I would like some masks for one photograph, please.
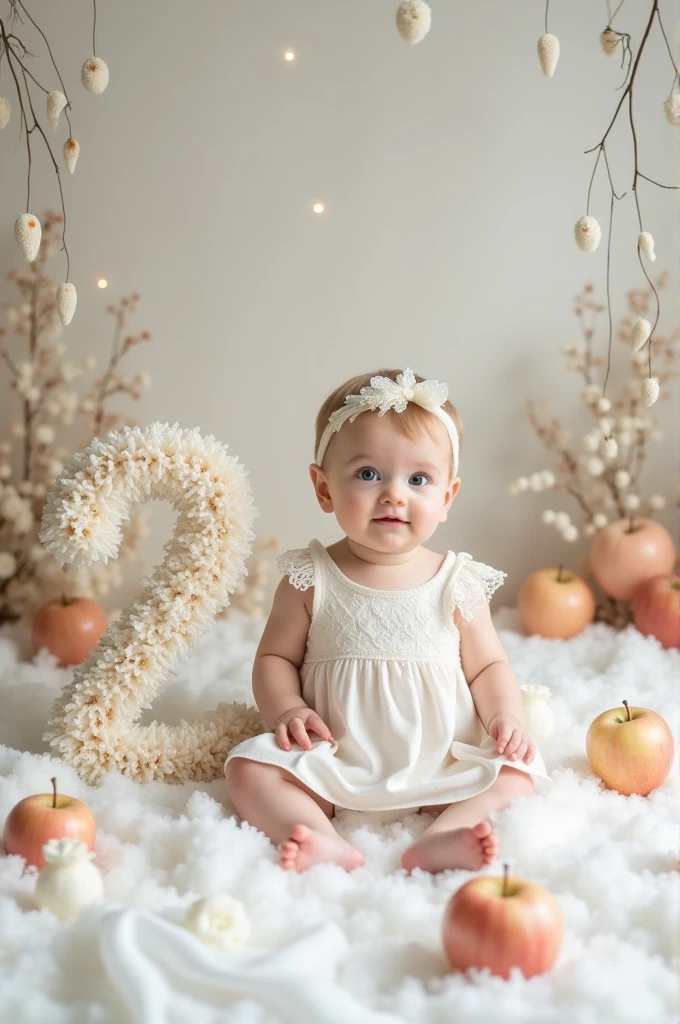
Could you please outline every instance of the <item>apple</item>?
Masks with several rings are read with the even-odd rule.
[[[41,869],[46,863],[43,853],[43,846],[50,839],[73,838],[82,840],[89,850],[93,850],[96,836],[96,824],[94,816],[87,805],[73,797],[57,793],[57,779],[52,777],[53,793],[32,795],[20,801],[11,811],[5,822],[2,840],[5,853],[22,855],[28,865],[33,865]]]
[[[460,887],[447,904],[443,922],[443,942],[445,954],[452,967],[464,971],[470,968],[489,968],[491,973],[508,979],[512,967],[518,967],[526,978],[549,970],[555,962],[562,944],[563,924],[560,908],[552,894],[537,883],[508,876],[508,867],[504,864],[504,876],[477,876]]]
[[[604,782],[607,787],[625,795],[637,794],[647,795],[662,784],[668,776],[674,760],[674,741],[670,728],[661,715],[649,709],[632,707],[624,699],[623,706],[605,711],[595,718],[588,730],[586,738],[586,753],[593,772]]]
[[[534,572],[524,580],[517,597],[518,611],[522,628],[526,634],[537,634],[543,637],[566,639],[576,635],[594,618],[596,607],[594,595],[586,582],[560,565],[557,569],[544,569]]]
[[[32,630],[33,645],[36,652],[45,647],[56,657],[61,667],[80,664],[87,659],[92,648],[96,647],[107,628],[108,624],[106,612],[97,602],[87,598],[68,598],[62,597],[49,602],[38,611],[33,621]]]
[[[642,634],[653,636],[660,641],[664,648],[680,648],[680,576],[675,573],[671,573],[648,580],[637,586],[633,595],[632,610],[634,624]]]
[[[610,523],[595,535],[590,548],[590,566],[595,578],[605,594],[618,600],[630,601],[637,586],[651,578],[672,572],[676,558],[675,545],[669,532],[657,522],[641,517],[635,518],[631,517]]]

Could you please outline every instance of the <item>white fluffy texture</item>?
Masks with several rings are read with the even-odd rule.
[[[543,72],[547,77],[552,77],[558,62],[560,51],[560,44],[558,38],[552,34],[544,34],[538,40],[537,45],[537,49],[540,65]]]
[[[644,231],[639,234],[638,239],[639,250],[646,255],[650,262],[656,262],[655,245],[654,238],[650,232]]]
[[[57,309],[59,317],[63,325],[67,326],[71,321],[75,312],[77,303],[77,294],[75,286],[70,281],[59,285],[57,291]]]
[[[606,28],[600,35],[600,41],[601,47],[606,56],[612,58],[620,50],[623,36],[610,28]]]
[[[654,405],[658,399],[660,391],[659,381],[657,377],[650,377],[643,380],[642,387],[642,395],[645,406],[650,407]]]
[[[46,107],[47,119],[53,132],[57,130],[60,114],[67,104],[66,96],[58,90],[54,90],[47,95],[46,102]]]
[[[633,352],[637,352],[644,347],[650,337],[651,331],[651,323],[646,319],[642,317],[637,317],[633,324],[631,335],[631,345]]]
[[[11,117],[11,106],[10,101],[3,97],[0,97],[0,130],[6,127]]]
[[[81,82],[84,88],[88,91],[95,94],[100,94],[107,88],[109,81],[109,70],[107,65],[101,58],[93,57],[86,60],[82,66],[81,71]]]
[[[67,168],[70,174],[73,174],[77,163],[80,151],[80,146],[76,139],[70,138],[64,143],[63,151],[64,159]]]
[[[159,422],[144,429],[126,427],[92,443],[67,465],[48,496],[43,513],[41,541],[60,563],[86,564],[116,556],[122,537],[122,525],[134,505],[155,499],[168,499],[178,512],[174,534],[164,548],[165,558],[151,577],[142,581],[142,591],[112,624],[91,657],[78,669],[54,706],[45,738],[91,784],[112,768],[142,782],[155,780],[180,783],[191,779],[210,780],[221,776],[226,753],[238,742],[264,729],[259,714],[246,706],[223,704],[196,722],[173,727],[155,722],[143,727],[137,724],[143,710],[150,707],[179,658],[209,630],[216,615],[228,605],[230,596],[247,573],[245,564],[253,539],[252,522],[256,515],[245,468],[213,437]]]
[[[577,245],[583,252],[591,252],[596,250],[600,243],[601,237],[601,228],[598,221],[594,218],[590,216],[582,216],[576,223],[574,227],[574,234]]]
[[[40,223],[37,217],[30,213],[26,213],[21,215],[16,219],[14,227],[15,237],[27,262],[33,262],[37,256],[40,246],[42,231]]]
[[[405,0],[397,7],[396,18],[396,23],[398,31],[403,40],[413,45],[419,43],[431,29],[431,8],[422,0]]]
[[[440,940],[442,916],[448,898],[472,874],[464,871],[406,876],[399,866],[400,854],[432,819],[421,815],[341,813],[337,827],[368,858],[365,866],[350,874],[327,864],[298,875],[281,871],[275,850],[263,834],[233,818],[222,781],[174,786],[153,783],[142,787],[114,773],[90,790],[71,768],[48,755],[40,737],[54,696],[71,675],[44,652],[31,663],[20,662],[13,637],[26,643],[17,628],[0,631],[0,795],[0,824],[20,798],[49,790],[49,777],[57,774],[60,790],[86,801],[98,819],[97,858],[108,899],[156,912],[180,925],[195,899],[226,892],[242,902],[252,925],[250,944],[280,946],[298,928],[327,920],[338,922],[352,946],[342,965],[339,982],[366,1005],[392,1011],[412,1024],[484,1024],[497,1019],[510,1024],[676,1024],[680,990],[677,967],[679,782],[676,768],[662,788],[647,798],[608,793],[590,773],[583,749],[588,725],[601,711],[628,701],[661,712],[677,738],[680,656],[630,627],[621,633],[599,623],[569,642],[515,634],[516,614],[504,610],[495,620],[520,682],[549,685],[557,728],[542,750],[555,784],[546,794],[518,802],[494,818],[502,857],[512,858],[514,872],[548,887],[555,894],[565,919],[565,937],[559,960],[550,974],[527,981],[518,976],[507,982],[481,974],[470,977],[448,973]],[[0,1019],[28,1024],[71,1024],[75,1021],[123,1024],[98,954],[98,905],[86,908],[75,921],[63,924],[33,906],[35,874],[22,876],[20,858],[0,858]],[[166,722],[192,716],[221,700],[250,700],[250,667],[263,624],[241,619],[219,620],[166,688],[154,709]],[[229,1024],[275,1024],[280,1017],[243,1000],[230,1008]],[[182,1018],[194,1024],[214,1024],[227,1018],[198,1003]]]
[[[673,127],[680,127],[680,92],[675,92],[664,101],[664,112],[667,120]]]

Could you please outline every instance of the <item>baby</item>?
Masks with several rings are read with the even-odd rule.
[[[254,660],[253,687],[256,703],[272,731],[242,742],[230,752],[225,768],[227,791],[239,815],[266,833],[279,848],[284,869],[301,871],[319,862],[334,862],[350,870],[364,863],[362,853],[338,835],[332,823],[335,808],[372,811],[417,809],[437,817],[401,857],[406,870],[478,869],[495,859],[497,843],[488,815],[550,783],[541,758],[525,730],[519,687],[491,620],[488,601],[505,576],[462,552],[443,555],[423,546],[445,519],[461,485],[458,473],[460,422],[445,385],[416,376],[408,369],[355,377],[336,389],[325,401],[317,417],[315,455],[310,474],[321,510],[335,515],[344,538],[326,548],[316,540],[280,556],[281,580]]]

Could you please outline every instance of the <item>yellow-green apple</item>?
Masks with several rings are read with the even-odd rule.
[[[645,796],[663,784],[669,773],[674,760],[674,740],[669,726],[661,715],[647,708],[630,707],[624,699],[623,706],[605,711],[596,717],[589,727],[586,737],[586,753],[592,770],[608,787],[625,795],[637,794]]]
[[[68,795],[57,793],[56,778],[52,778],[53,793],[32,795],[20,801],[11,811],[5,822],[2,840],[5,853],[23,856],[27,864],[41,868],[46,865],[42,847],[50,839],[73,838],[82,840],[89,850],[93,850],[96,836],[96,823],[92,812],[86,804]]]
[[[520,622],[524,632],[550,638],[567,639],[581,632],[594,617],[596,605],[592,591],[586,582],[575,574],[560,566],[556,568],[538,570],[526,578],[520,588],[517,600]]]
[[[674,541],[670,534],[661,524],[643,517],[635,518],[631,517],[613,522],[599,530],[592,542],[590,550],[590,567],[595,578],[605,594],[618,600],[630,601],[637,586],[648,579],[671,572],[674,566],[676,557]]]
[[[644,582],[637,587],[633,595],[632,612],[635,625],[642,634],[654,636],[667,649],[680,647],[680,576],[675,573],[670,573]]]
[[[49,602],[38,611],[33,621],[32,630],[33,647],[37,651],[45,647],[55,656],[62,667],[81,664],[89,656],[91,649],[96,647],[106,630],[108,625],[106,612],[98,603],[88,598],[70,598],[62,597]]]
[[[560,909],[552,894],[542,886],[527,880],[508,877],[508,868],[504,865],[504,877],[479,876],[462,885],[448,902],[443,919],[443,942],[445,954],[452,967],[461,970],[488,967],[493,974],[508,978],[513,967],[518,967],[526,978],[548,971],[555,961],[562,944],[563,923]]]

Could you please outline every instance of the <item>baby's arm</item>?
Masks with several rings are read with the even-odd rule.
[[[524,711],[518,684],[507,655],[494,628],[488,604],[484,604],[476,612],[472,620],[466,621],[457,608],[454,619],[461,638],[461,661],[464,674],[468,682],[478,714],[486,730],[497,742],[497,751],[512,760],[522,760],[528,764],[534,759],[535,747],[525,729]]]
[[[252,682],[255,700],[265,722],[275,731],[277,740],[284,749],[291,749],[289,734],[307,750],[312,746],[306,730],[312,730],[323,739],[331,739],[330,732],[315,712],[307,706],[302,697],[299,671],[304,659],[307,638],[311,621],[305,605],[303,593],[289,583],[288,577],[284,577],[280,582],[275,594],[271,610],[255,655]],[[295,717],[293,711],[300,712]]]

